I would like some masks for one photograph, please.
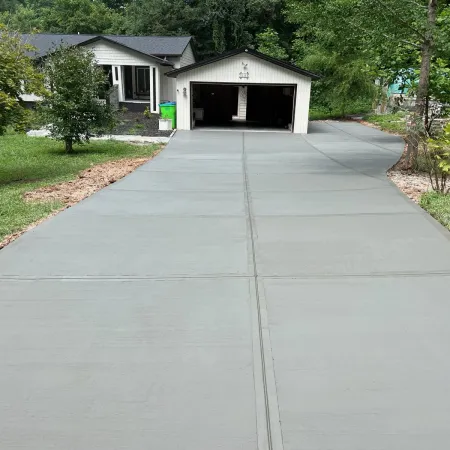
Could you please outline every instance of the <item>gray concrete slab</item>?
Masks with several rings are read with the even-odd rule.
[[[247,218],[231,217],[181,217],[130,215],[126,212],[122,215],[117,214],[113,217],[95,212],[84,212],[81,204],[80,207],[55,217],[28,233],[8,247],[7,256],[0,258],[0,273],[10,276],[75,276],[79,277],[88,276],[199,276],[250,275],[252,271],[248,240]]]
[[[252,193],[263,191],[270,192],[315,192],[332,191],[336,192],[345,190],[350,191],[380,189],[384,189],[387,187],[392,187],[387,179],[378,179],[371,177],[352,171],[342,171],[340,169],[338,173],[332,173],[324,176],[320,173],[302,173],[300,177],[298,173],[248,173],[249,186]]]
[[[244,178],[242,173],[196,173],[189,170],[186,172],[177,172],[161,171],[151,172],[150,170],[136,171],[132,177],[126,177],[109,187],[113,190],[145,191],[149,192],[164,191],[184,192],[188,191],[205,192],[219,191],[234,192],[243,192],[244,188]],[[213,170],[208,168],[205,170]]]
[[[227,448],[238,450],[245,448],[256,449],[255,408],[250,299],[251,291],[248,279],[184,280],[111,280],[72,280],[0,281],[1,326],[0,331],[0,447],[6,449],[18,448],[61,449],[142,449],[147,448],[172,449],[176,448],[201,449],[220,448],[224,442]]]
[[[401,139],[355,123],[312,123],[307,137],[282,133],[178,132],[161,154],[122,180],[38,226],[0,252],[0,449],[139,450],[146,448],[196,450],[408,450],[444,447],[449,439],[450,397],[447,393],[450,314],[446,293],[450,274],[450,235],[398,192],[384,174],[404,149]]]
[[[348,208],[344,215],[323,215],[323,208],[317,208],[318,215],[311,215],[311,208],[309,217],[290,216],[278,217],[255,217],[256,255],[259,274],[263,276],[307,276],[320,275],[333,276],[390,273],[419,273],[423,271],[450,271],[450,252],[443,252],[442,248],[449,245],[449,240],[420,213],[404,214],[349,214]]]
[[[426,276],[422,277],[398,277],[292,280],[265,280],[264,285],[276,371],[280,411],[285,450],[309,449],[314,450],[334,449],[338,450],[363,449],[367,450],[445,448],[450,438],[450,409],[448,405],[449,396],[446,388],[450,366],[447,356],[450,339],[450,303],[442,295],[450,281],[450,276]]]
[[[198,176],[213,174],[241,174],[242,177],[242,161],[234,159],[232,160],[221,160],[219,164],[215,159],[190,159],[181,157],[177,158],[159,158],[159,157],[139,167],[135,173],[146,172],[150,172],[155,175],[159,172],[166,172],[169,179],[170,174],[176,174],[171,178],[178,178],[180,173],[186,173],[186,177],[193,178],[192,173],[194,173]]]
[[[133,190],[109,189],[101,192],[95,197],[91,197],[82,202],[77,210],[71,212],[78,215],[80,211],[108,215],[153,216],[221,216],[225,217],[236,216],[245,217],[245,197],[243,192],[231,191],[216,191],[212,190],[208,192],[203,191],[151,190]]]
[[[253,211],[256,217],[265,215],[274,216],[302,216],[343,215],[387,213],[405,213],[418,214],[416,208],[406,199],[400,195],[393,195],[391,186],[383,189],[349,190],[306,192],[252,192]],[[256,224],[261,223],[257,217]]]

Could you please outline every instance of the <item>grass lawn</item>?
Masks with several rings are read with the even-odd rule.
[[[435,192],[429,192],[422,195],[420,201],[420,206],[423,208],[431,215],[443,225],[450,230],[450,194],[445,195]]]
[[[402,111],[398,113],[377,115],[369,115],[364,117],[364,120],[378,126],[381,130],[402,135],[406,135],[406,130],[405,115]]]
[[[74,147],[74,153],[69,155],[64,152],[63,144],[47,138],[29,137],[25,135],[9,134],[0,137],[0,241],[7,235],[21,230],[31,223],[46,216],[63,205],[55,202],[39,203],[25,202],[22,197],[24,193],[36,188],[74,179],[79,172],[93,165],[124,158],[143,157],[150,156],[160,147],[154,144],[143,146],[111,141],[94,141],[89,144]]]

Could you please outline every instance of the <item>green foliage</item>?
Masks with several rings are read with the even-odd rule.
[[[48,56],[45,62],[44,71],[50,90],[42,102],[40,110],[50,125],[49,128],[52,135],[55,139],[64,141],[68,152],[72,150],[73,143],[81,143],[85,141],[89,141],[89,137],[95,133],[100,134],[106,129],[113,128],[115,120],[115,113],[108,104],[101,103],[98,99],[99,92],[104,88],[105,80],[104,72],[96,63],[93,52],[82,47],[65,47],[61,46]]]
[[[292,0],[288,2],[287,15],[288,20],[294,23],[299,27],[293,43],[293,52],[296,61],[300,66],[323,75],[322,79],[313,84],[312,99],[312,105],[340,111],[340,115],[344,115],[349,112],[349,106],[355,102],[368,101],[375,98],[376,92],[374,84],[374,69],[369,57],[364,53],[357,30],[353,33],[348,24],[348,19],[355,15],[356,0],[317,0],[313,2],[308,0]]]
[[[333,109],[326,106],[322,106],[312,105],[310,109],[309,116],[310,121],[311,120],[343,119],[343,118],[341,109]],[[346,113],[349,115],[363,115],[367,113],[371,108],[371,103],[366,101],[361,101],[352,102],[347,105],[347,109]]]
[[[80,0],[55,0],[50,3],[37,1],[23,4],[19,6],[16,10],[4,13],[2,21],[9,24],[19,31],[26,32],[36,30],[53,33],[116,33],[122,31],[124,20],[121,14],[115,10],[107,7],[102,1]]]
[[[41,94],[44,90],[41,76],[36,69],[31,58],[26,54],[34,49],[31,46],[23,42],[18,34],[0,25],[0,135],[4,134],[8,126],[12,126],[17,130],[23,130],[27,121],[27,111],[21,100],[21,95],[28,93]]]
[[[145,109],[143,114],[144,116],[145,117],[149,119],[152,115],[152,114],[148,106]]]
[[[125,24],[126,32],[131,34],[180,35],[191,35],[195,38],[197,52],[201,58],[209,56],[242,46],[253,46],[255,42],[255,36],[263,31],[268,27],[276,25],[283,29],[282,12],[285,0],[152,0],[135,0],[128,5],[125,10]]]
[[[447,183],[450,176],[450,123],[444,129],[443,133],[439,138],[433,139],[428,139],[424,152],[427,165],[426,166],[432,186],[434,190],[444,194],[449,193],[450,189]]]
[[[429,192],[422,195],[420,199],[420,206],[424,209],[437,220],[446,227],[450,230],[450,195],[437,192]]]
[[[5,236],[24,228],[31,223],[47,215],[62,205],[56,202],[42,203],[32,203],[23,201],[23,194],[36,188],[74,179],[79,172],[93,165],[123,158],[143,157],[150,156],[157,150],[158,145],[137,146],[115,141],[95,141],[80,147],[75,147],[74,152],[70,154],[65,153],[63,145],[59,142],[46,138],[39,138],[16,134],[11,134],[0,137],[0,181],[0,241]]]
[[[439,100],[449,95],[448,83],[450,78],[447,73],[450,50],[448,38],[450,30],[449,2],[439,1],[438,6],[438,26],[431,30],[428,21],[428,0],[405,0],[401,2],[394,0],[287,0],[286,19],[299,26],[293,45],[293,50],[298,63],[308,69],[318,71],[325,76],[322,80],[314,84],[313,104],[332,107],[340,103],[343,109],[349,101],[362,97],[375,99],[377,94],[373,87],[375,79],[381,80],[387,86],[401,74],[411,77],[411,69],[418,77],[421,67],[423,48],[430,36],[436,43],[432,48],[430,95]]]
[[[288,54],[285,48],[281,47],[280,40],[278,33],[272,28],[268,27],[263,32],[256,34],[257,50],[269,56],[282,60],[288,59]]]
[[[406,135],[407,131],[406,122],[406,115],[403,111],[391,114],[378,114],[380,115],[372,114],[364,117],[364,120],[378,126],[381,130],[402,135]]]

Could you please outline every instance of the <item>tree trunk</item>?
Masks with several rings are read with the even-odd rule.
[[[71,138],[65,140],[65,149],[67,153],[71,153],[73,150],[73,142]]]
[[[418,87],[416,105],[416,113],[423,118],[426,111],[426,100],[428,96],[431,60],[433,51],[434,41],[434,29],[436,24],[437,10],[437,6],[438,0],[429,0],[428,9],[427,29],[421,47],[421,64],[420,77]]]
[[[428,0],[427,27],[421,46],[421,62],[420,75],[416,99],[415,114],[408,141],[408,146],[412,145],[408,152],[411,159],[410,163],[414,163],[418,155],[419,143],[418,137],[423,133],[423,129],[427,126],[428,122],[427,100],[429,91],[429,84],[431,61],[434,44],[434,30],[436,23],[438,0]]]

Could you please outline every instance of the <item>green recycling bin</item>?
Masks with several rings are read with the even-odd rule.
[[[172,121],[172,129],[176,129],[176,102],[166,102],[159,104],[160,108],[161,118],[166,119],[171,119]]]

